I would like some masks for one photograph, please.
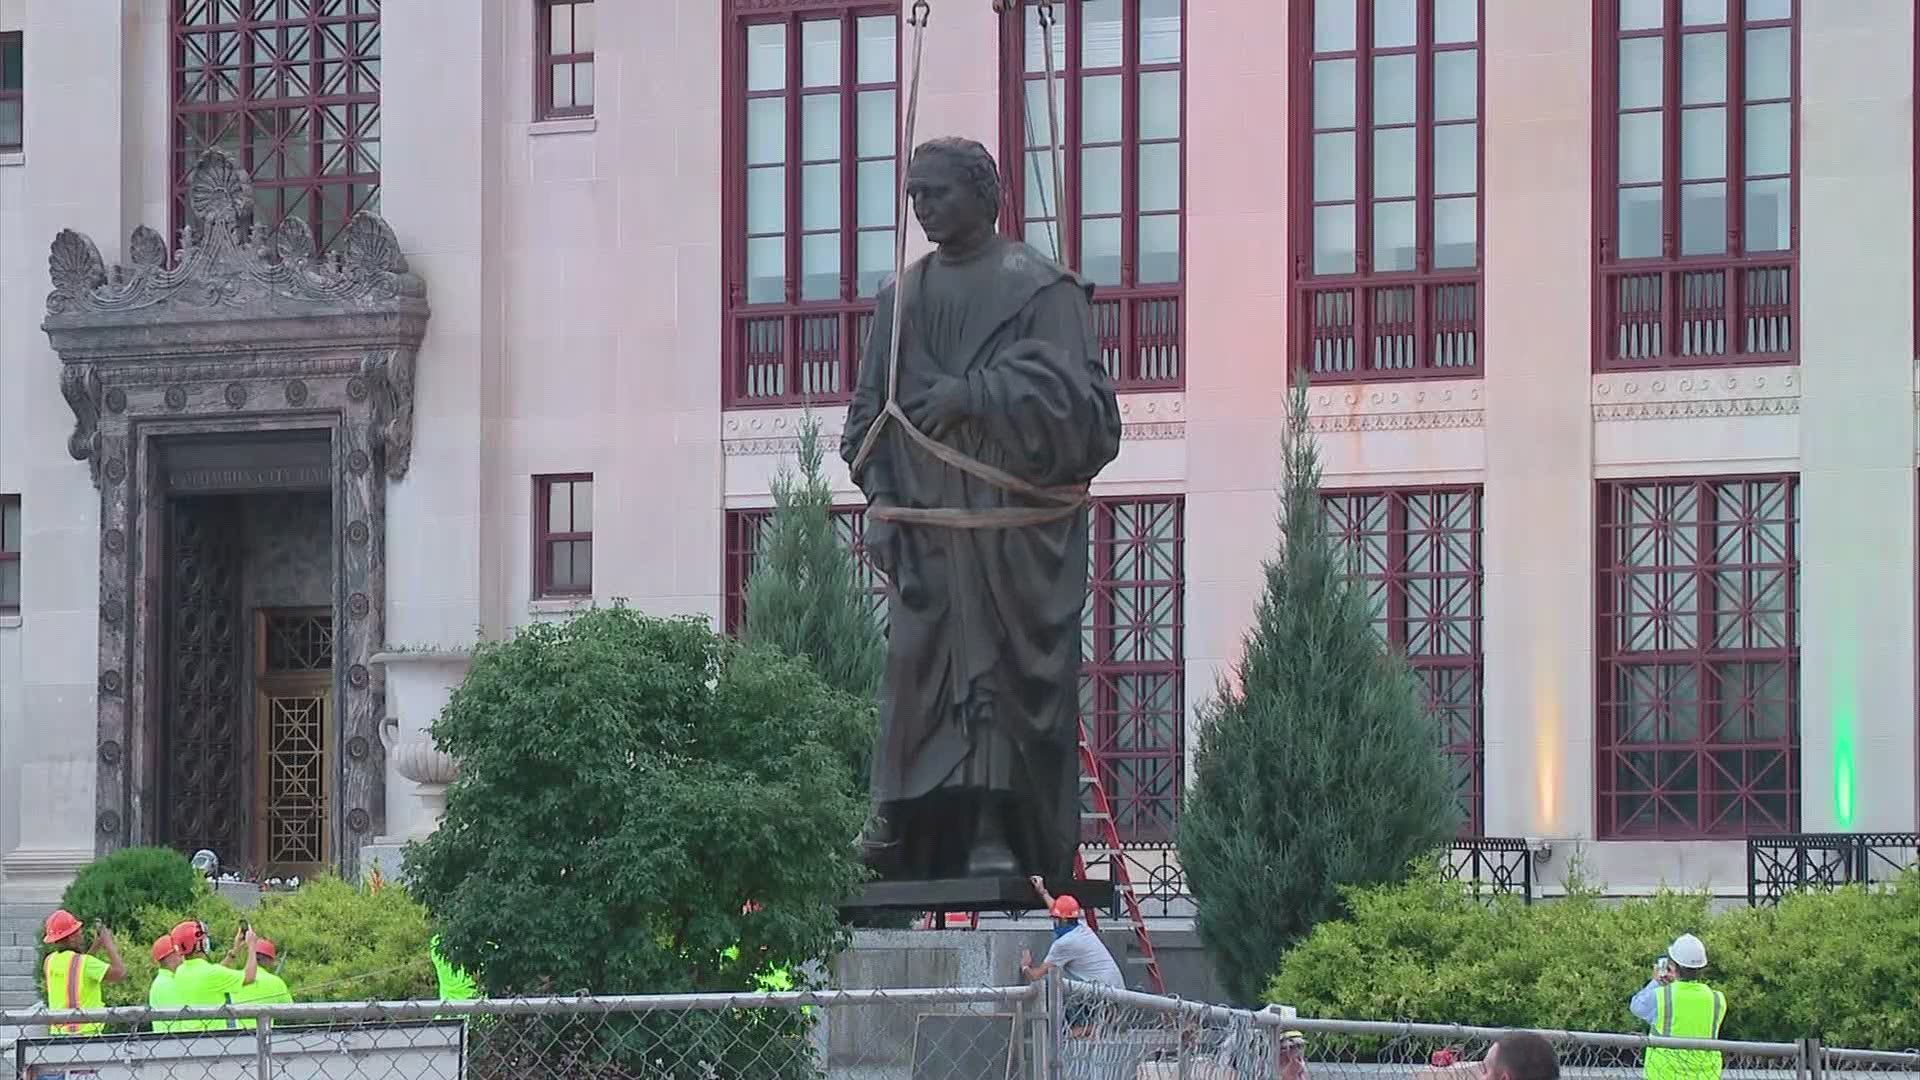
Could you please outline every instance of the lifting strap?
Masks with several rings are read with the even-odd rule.
[[[906,169],[901,170],[897,195],[893,302],[886,376],[886,400],[882,411],[869,425],[851,465],[851,475],[858,479],[888,421],[896,422],[912,441],[939,461],[995,487],[1053,505],[1036,507],[962,508],[879,507],[869,509],[867,516],[874,520],[963,529],[997,529],[1043,524],[1071,516],[1087,503],[1090,488],[1085,484],[1046,487],[1034,485],[974,458],[924,433],[912,422],[898,404],[897,384],[906,288],[906,243],[909,206]],[[930,18],[929,0],[915,0],[908,18],[913,31],[911,75],[900,143],[910,156],[913,147],[921,78],[924,33]],[[1045,39],[1047,92],[1052,143],[1050,149],[1056,196],[1062,185],[1055,86],[1056,75],[1050,34],[1054,21],[1052,0],[1040,0],[1037,6]]]

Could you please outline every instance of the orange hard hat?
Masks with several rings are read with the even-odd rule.
[[[48,916],[45,922],[44,943],[53,944],[64,940],[82,929],[82,924],[79,919],[64,909],[59,909]]]
[[[275,959],[277,954],[273,942],[263,938],[257,938],[254,945],[254,951],[257,956],[270,960]]]
[[[175,925],[170,932],[169,936],[177,950],[184,956],[199,950],[202,935],[200,924],[192,919]]]
[[[155,940],[152,945],[151,954],[153,961],[158,964],[169,956],[174,955],[180,952],[173,940],[172,934],[168,933]]]
[[[1052,917],[1058,919],[1069,920],[1081,918],[1082,910],[1076,898],[1070,895],[1061,895],[1054,898],[1049,910]]]

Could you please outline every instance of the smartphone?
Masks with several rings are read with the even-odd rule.
[[[1665,977],[1669,972],[1671,967],[1670,958],[1663,956],[1656,960],[1654,967],[1654,972],[1656,977]]]

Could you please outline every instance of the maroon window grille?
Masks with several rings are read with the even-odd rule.
[[[1124,843],[1164,842],[1173,839],[1184,778],[1184,499],[1178,496],[1096,498],[1091,512],[1089,594],[1082,625],[1081,719]],[[1086,839],[1098,838],[1089,828]]]
[[[0,152],[18,152],[24,148],[24,100],[23,37],[20,32],[0,33]]]
[[[17,495],[0,495],[0,612],[17,613],[20,609],[22,524],[21,498]]]
[[[770,508],[726,511],[726,591],[724,599],[724,624],[727,634],[738,634],[744,625],[746,588],[773,512]],[[836,533],[849,547],[856,559],[856,574],[876,621],[884,628],[886,621],[886,588],[884,580],[867,559],[864,544],[864,506],[838,506],[831,511]]]
[[[1597,5],[1596,110],[1596,369],[1611,370],[1792,362],[1796,357],[1797,280],[1798,0],[1605,0]]]
[[[1599,557],[1597,686],[1599,829],[1603,838],[1728,838],[1797,831],[1799,774],[1798,483],[1793,475],[1739,478],[1603,481],[1598,490]]]
[[[247,173],[253,182],[255,223],[273,227],[286,217],[298,216],[310,226],[316,246],[330,246],[357,212],[378,209],[380,170],[380,0],[172,0],[173,82],[172,150],[173,212],[176,229],[189,220],[185,189],[189,172],[205,149],[225,150]]]
[[[1469,376],[1480,372],[1483,360],[1480,288],[1483,68],[1481,0],[1315,0],[1294,4],[1293,227],[1293,362],[1323,382]]]
[[[1373,606],[1376,629],[1383,641],[1404,655],[1421,684],[1427,709],[1436,722],[1441,749],[1452,764],[1464,835],[1481,835],[1484,818],[1482,542],[1481,489],[1477,487],[1331,491],[1322,493],[1323,516],[1330,536],[1344,553],[1352,577],[1363,584]]]
[[[596,13],[593,0],[541,0],[536,6],[536,118],[544,120],[593,116],[594,111],[594,61]]]
[[[724,62],[726,94],[724,218],[727,242],[726,403],[734,407],[844,400],[851,395],[861,348],[873,322],[874,298],[893,267],[898,173],[899,23],[898,2],[835,3],[816,0],[732,0]]]
[[[536,597],[591,596],[593,556],[593,475],[582,473],[535,477],[535,559],[534,576]]]
[[[1002,170],[1006,179],[1002,230],[1079,269],[1096,287],[1092,314],[1103,362],[1116,387],[1125,391],[1181,387],[1184,242],[1184,85],[1182,0],[1069,0],[1055,4],[1051,42],[1056,70],[1064,193],[1054,191],[1042,28],[1036,5],[1022,5],[1022,16],[1006,18],[1002,62]]]

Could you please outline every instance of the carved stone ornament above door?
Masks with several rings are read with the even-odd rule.
[[[108,267],[93,240],[73,230],[60,231],[51,244],[45,330],[60,359],[60,387],[77,420],[67,450],[88,465],[100,498],[97,852],[156,840],[156,768],[165,698],[165,524],[169,499],[226,486],[253,490],[325,479],[332,501],[334,672],[327,755],[331,863],[350,873],[368,836],[384,827],[383,679],[369,675],[369,659],[384,646],[384,518],[388,486],[407,476],[413,442],[415,359],[430,316],[424,281],[411,271],[393,231],[374,213],[356,215],[333,251],[315,251],[307,224],[292,218],[271,228],[251,223],[254,199],[248,179],[229,156],[209,150],[189,175],[187,203],[193,218],[172,250],[153,228],[136,228],[127,246],[127,264]],[[322,435],[329,449],[323,464],[283,469],[244,458],[246,446]],[[177,448],[211,441],[244,455],[237,466],[200,469],[206,482],[180,487],[182,471],[164,467]],[[374,747],[356,758],[342,747]]]
[[[128,247],[129,264],[107,267],[94,241],[75,230],[61,230],[52,243],[48,264],[52,285],[43,326],[62,359],[61,389],[77,420],[68,448],[74,459],[88,462],[97,485],[104,464],[98,427],[109,402],[124,407],[143,385],[163,385],[167,405],[180,410],[182,384],[215,382],[204,361],[224,359],[235,366],[216,388],[229,410],[241,410],[250,398],[304,405],[308,380],[282,378],[272,394],[249,392],[264,368],[244,360],[280,350],[344,347],[356,350],[374,407],[372,442],[390,479],[404,478],[411,456],[415,357],[429,314],[424,283],[411,271],[394,233],[379,215],[363,212],[353,217],[336,250],[315,252],[307,223],[291,217],[272,228],[252,222],[253,192],[245,173],[224,152],[208,150],[189,176],[188,204],[194,216],[171,254],[159,233],[144,225],[133,230]]]

